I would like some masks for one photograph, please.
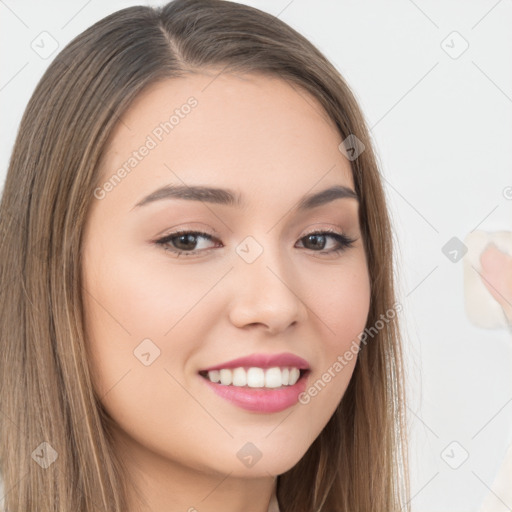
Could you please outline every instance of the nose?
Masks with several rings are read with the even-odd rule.
[[[293,277],[293,269],[280,258],[276,251],[271,252],[267,247],[262,253],[252,264],[240,259],[235,265],[233,295],[229,315],[232,324],[240,328],[251,326],[261,325],[268,333],[273,334],[285,331],[289,326],[299,324],[307,318],[307,308],[297,284],[299,280]],[[284,271],[286,266],[289,271]]]

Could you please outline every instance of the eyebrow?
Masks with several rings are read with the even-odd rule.
[[[146,205],[153,202],[168,199],[181,199],[193,201],[200,201],[240,208],[245,205],[240,194],[232,190],[198,185],[194,186],[180,185],[167,185],[154,191],[137,203],[132,209]],[[360,201],[355,191],[348,187],[340,185],[336,185],[316,193],[307,194],[301,198],[298,204],[295,208],[298,211],[305,211],[328,203],[338,199],[350,198]]]

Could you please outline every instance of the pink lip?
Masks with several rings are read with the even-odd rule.
[[[283,367],[295,367],[299,369],[307,370],[310,369],[308,362],[304,359],[291,353],[282,353],[278,354],[254,354],[249,356],[243,357],[229,361],[201,370],[201,372],[205,372],[215,370],[243,367],[258,367],[262,368]]]
[[[239,387],[214,383],[207,378],[201,377],[202,380],[219,396],[231,402],[237,406],[250,411],[266,413],[272,413],[284,410],[294,405],[298,402],[298,396],[306,390],[310,370],[293,385],[275,389],[267,388],[261,388]]]

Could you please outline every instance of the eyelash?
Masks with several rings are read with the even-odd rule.
[[[187,256],[192,256],[200,252],[204,252],[213,249],[213,248],[201,250],[186,251],[170,248],[167,244],[173,239],[185,235],[197,235],[211,241],[215,240],[214,236],[207,233],[197,231],[185,230],[179,230],[155,241],[155,244],[161,245],[164,250],[172,253],[179,257],[183,255]],[[357,239],[353,239],[334,230],[324,229],[324,230],[309,232],[298,240],[302,240],[313,235],[328,235],[337,241],[340,246],[339,248],[326,251],[311,251],[321,254],[329,254],[336,255],[353,246]]]

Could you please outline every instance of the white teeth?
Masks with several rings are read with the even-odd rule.
[[[208,372],[208,376],[211,381],[215,383],[216,383],[220,381],[220,372],[217,370],[213,370]]]
[[[243,386],[247,385],[247,377],[246,373],[243,368],[237,368],[232,371],[233,374],[232,385],[237,386]]]
[[[230,385],[232,382],[232,371],[228,369],[221,369],[220,372],[220,383],[224,385]]]
[[[263,387],[270,388],[293,385],[297,382],[300,376],[300,370],[297,368],[282,368],[276,367],[265,369],[257,367],[251,367],[246,370],[242,366],[234,369],[229,369],[213,370],[208,372],[208,377],[210,381],[224,385],[230,385],[238,387],[242,387],[247,386],[253,388],[259,388]]]
[[[290,371],[289,380],[289,384],[292,385],[296,383],[300,376],[300,371],[296,368],[291,368]]]
[[[255,388],[260,387],[265,387],[265,372],[262,368],[252,367],[247,370],[247,386]],[[243,369],[242,367],[242,371],[244,371]]]
[[[269,368],[265,373],[264,377],[265,381],[264,383],[265,387],[270,388],[276,388],[282,386],[282,381],[281,370],[278,368]]]

